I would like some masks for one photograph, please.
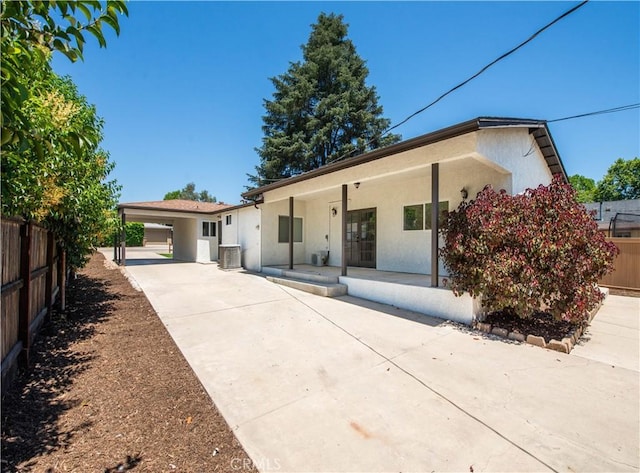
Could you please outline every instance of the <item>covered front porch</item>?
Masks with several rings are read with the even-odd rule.
[[[389,271],[358,267],[348,267],[347,276],[342,276],[342,268],[334,266],[315,266],[307,264],[295,264],[291,270],[288,265],[279,265],[263,266],[262,273],[268,276],[273,276],[275,282],[303,290],[308,286],[337,284],[345,286],[347,295],[390,305],[424,314],[471,325],[481,310],[479,302],[466,294],[456,298],[453,292],[444,286],[444,278],[439,277],[438,287],[434,287],[430,275]]]

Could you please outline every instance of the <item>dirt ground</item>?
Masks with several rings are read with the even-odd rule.
[[[121,472],[125,471],[170,472],[257,471],[176,346],[143,293],[135,291],[118,269],[106,269],[102,254],[95,254],[87,266],[69,286],[67,311],[53,313],[52,320],[42,331],[33,349],[30,372],[20,373],[2,399],[2,423],[1,472]]]

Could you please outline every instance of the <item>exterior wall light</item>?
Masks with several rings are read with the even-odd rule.
[[[360,182],[355,182],[354,185],[357,190],[360,186]]]
[[[468,192],[466,188],[464,186],[460,191],[462,199],[465,200],[466,200],[468,196]]]
[[[331,213],[334,218],[337,214],[337,209],[336,207],[332,207],[331,209]]]

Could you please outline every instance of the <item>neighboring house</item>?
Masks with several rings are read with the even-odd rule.
[[[584,206],[590,211],[594,213],[594,218],[598,223],[598,228],[608,236],[613,237],[640,237],[640,199],[632,200],[608,201],[601,202],[585,203]]]
[[[152,223],[144,223],[144,246],[149,245],[167,245],[171,243],[171,239],[172,227],[168,225]]]
[[[190,224],[193,251],[183,255],[197,261],[215,258],[214,246],[200,253],[201,223],[208,218],[229,223],[224,229],[222,243],[239,243],[242,250],[242,264],[247,269],[280,275],[297,265],[325,263],[339,269],[336,281],[348,287],[348,294],[467,323],[482,309],[468,295],[456,299],[450,291],[438,288],[445,271],[438,258],[439,238],[434,239],[443,210],[454,210],[464,198],[472,198],[487,185],[515,194],[551,182],[553,174],[560,174],[566,182],[567,176],[545,121],[503,118],[478,118],[332,164],[246,192],[242,196],[253,203],[222,209],[211,209],[211,216],[198,215],[191,218],[197,223]],[[134,204],[122,204],[119,209],[127,215],[135,210]],[[178,244],[178,225],[173,224],[176,249]],[[392,273],[409,275],[403,280],[401,276],[394,277]],[[387,282],[379,281],[384,271]]]
[[[224,226],[220,220],[219,215],[214,215],[214,212],[220,212],[233,206],[221,203],[209,203],[186,200],[165,200],[157,201],[119,204],[118,208],[123,222],[138,222],[171,225],[173,230],[173,257],[178,260],[206,262],[216,260],[218,256],[218,245],[224,232]]]

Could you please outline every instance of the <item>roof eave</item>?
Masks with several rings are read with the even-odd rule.
[[[417,148],[429,144],[434,143],[475,131],[479,129],[479,119],[474,119],[407,140],[382,148],[377,149],[357,156],[340,161],[331,163],[316,169],[270,184],[250,190],[242,194],[242,197],[249,199],[275,189],[351,167],[386,157],[395,154]]]
[[[500,128],[520,128],[527,127],[534,136],[539,146],[545,137],[548,141],[550,146],[543,154],[549,168],[553,174],[562,174],[564,181],[568,182],[567,175],[548,128],[545,120],[496,117],[480,117],[470,120],[398,143],[368,152],[358,156],[341,161],[328,164],[322,167],[273,183],[250,190],[242,194],[244,199],[260,198],[266,192],[320,176],[420,147],[483,129]]]

